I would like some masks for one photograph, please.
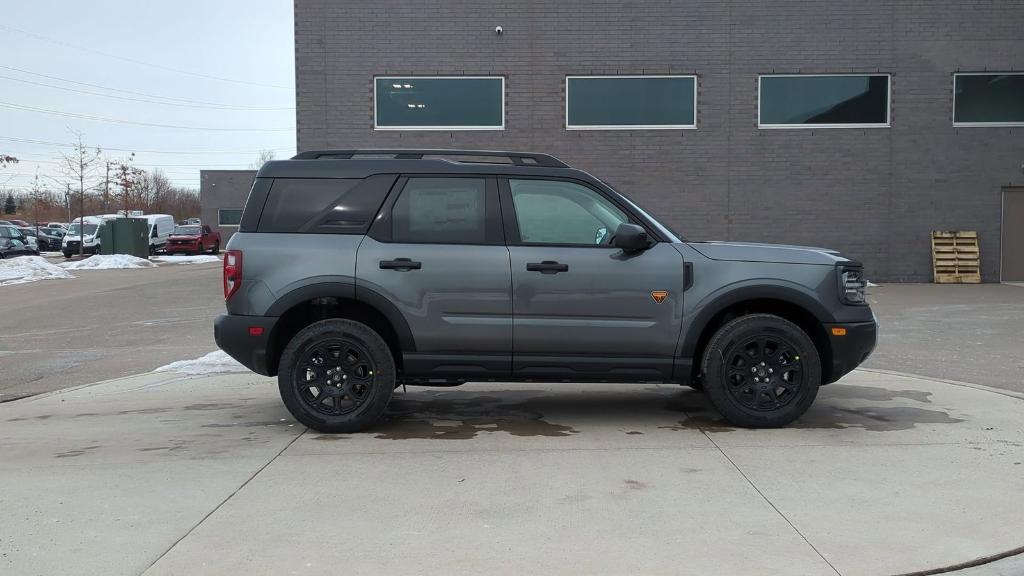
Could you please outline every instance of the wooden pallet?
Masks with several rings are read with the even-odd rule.
[[[932,236],[933,270],[935,283],[981,283],[980,266],[980,255],[978,241],[978,235],[976,231],[933,231]]]

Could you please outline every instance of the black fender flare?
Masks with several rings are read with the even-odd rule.
[[[318,281],[297,287],[285,293],[274,302],[264,315],[268,316],[279,317],[296,305],[318,298],[336,298],[361,302],[380,312],[393,328],[403,352],[415,351],[415,341],[407,322],[396,306],[386,298],[371,288],[360,285],[357,296],[355,283],[349,278],[334,278],[327,280],[321,277]]]
[[[691,359],[695,363],[699,363],[701,359],[695,358],[696,348],[701,336],[713,318],[725,309],[741,302],[755,300],[779,300],[798,307],[806,311],[822,323],[833,322],[833,315],[808,288],[794,284],[780,284],[744,283],[744,285],[725,287],[722,293],[710,297],[709,301],[698,308],[692,320],[688,323],[685,336],[682,340],[678,356]]]

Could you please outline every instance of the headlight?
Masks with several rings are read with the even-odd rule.
[[[841,301],[845,304],[857,305],[866,303],[866,293],[867,281],[864,275],[863,267],[846,265],[837,267],[837,271],[839,286],[839,296]]]

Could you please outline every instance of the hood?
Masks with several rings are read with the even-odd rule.
[[[835,265],[840,262],[846,262],[850,260],[835,250],[824,248],[802,246],[737,242],[724,242],[711,241],[688,243],[692,248],[708,258],[717,260],[797,264]]]

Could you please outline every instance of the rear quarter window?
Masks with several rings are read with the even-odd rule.
[[[259,221],[257,232],[277,233],[310,233],[365,234],[394,181],[394,176],[373,176],[365,179],[313,178],[276,178],[270,185]]]

